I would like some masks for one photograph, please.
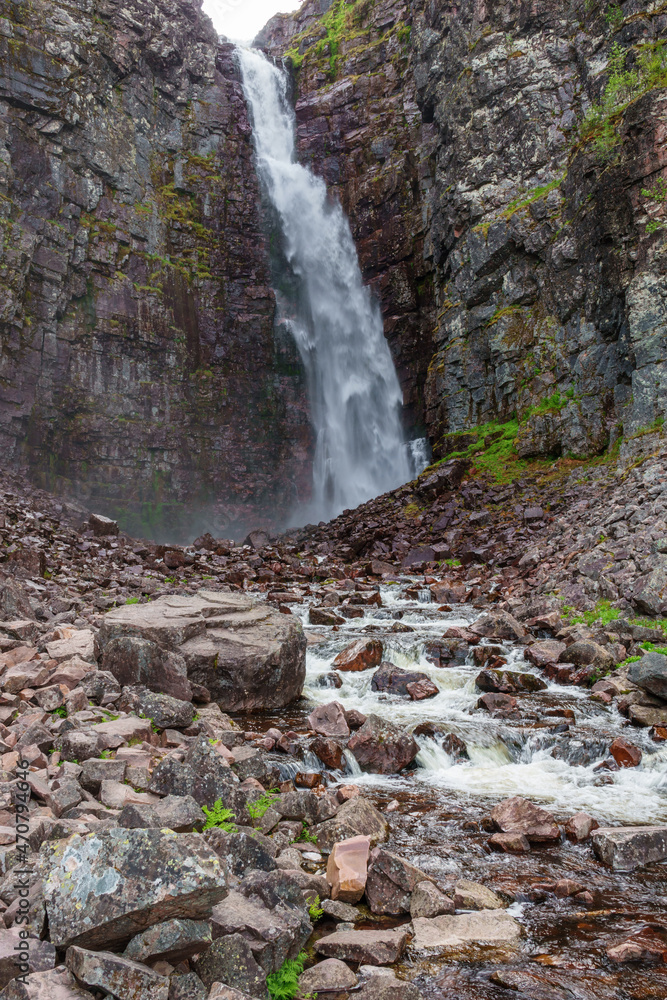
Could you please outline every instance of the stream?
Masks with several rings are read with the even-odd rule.
[[[499,720],[476,706],[480,695],[474,681],[481,668],[469,657],[461,665],[444,668],[430,661],[427,644],[441,640],[446,628],[471,625],[481,612],[467,605],[442,612],[412,579],[381,587],[382,607],[363,607],[363,615],[334,628],[308,624],[309,605],[322,601],[320,588],[302,587],[303,602],[289,605],[308,635],[307,675],[303,699],[283,712],[252,717],[252,728],[289,727],[303,733],[313,706],[337,700],[346,708],[377,714],[412,731],[430,722],[439,732],[435,736],[417,735],[421,749],[414,767],[397,775],[363,774],[350,754],[345,774],[327,772],[330,784],[355,783],[391,821],[392,833],[387,847],[420,867],[448,892],[460,878],[481,882],[504,897],[526,932],[519,950],[508,955],[488,951],[456,960],[425,958],[409,953],[398,973],[418,984],[425,996],[474,1000],[508,997],[508,987],[536,1000],[573,997],[612,1000],[667,997],[667,968],[614,964],[606,957],[606,948],[623,940],[653,921],[663,921],[667,902],[667,865],[654,865],[633,873],[615,873],[598,862],[589,843],[536,847],[527,855],[509,855],[489,851],[484,823],[495,803],[518,794],[550,809],[561,824],[578,811],[590,812],[602,826],[664,823],[667,819],[667,747],[653,742],[646,729],[631,728],[617,710],[598,701],[585,689],[548,682],[547,690],[519,696],[520,720]],[[426,673],[439,688],[439,695],[420,702],[371,690],[373,670],[340,674],[343,684],[337,689],[322,685],[338,652],[355,639],[370,637],[384,641],[384,661]],[[609,745],[621,733],[643,750],[641,766],[612,772],[595,768],[606,758]],[[593,893],[594,902],[588,909],[533,886],[570,877]],[[502,647],[507,669],[542,674],[524,659],[522,646],[488,640],[489,644]],[[444,734],[453,733],[465,742],[469,759],[453,759],[441,746]],[[397,621],[414,631],[391,632]],[[382,925],[382,919],[369,914],[368,926]]]

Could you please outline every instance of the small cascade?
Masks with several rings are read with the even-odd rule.
[[[289,327],[298,347],[307,374],[316,445],[313,472],[313,501],[306,517],[316,521],[329,518],[406,482],[423,470],[427,460],[427,441],[406,442],[401,423],[402,393],[384,333],[380,309],[363,282],[356,250],[347,219],[339,203],[331,200],[324,182],[296,160],[294,114],[287,95],[287,75],[254,49],[238,49],[245,95],[251,115],[259,177],[280,224],[294,294],[286,305],[284,294],[276,296],[282,309],[281,321]]]

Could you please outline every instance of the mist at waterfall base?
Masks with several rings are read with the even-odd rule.
[[[280,322],[289,329],[296,343],[306,372],[315,445],[312,501],[291,516],[293,522],[329,520],[346,508],[355,507],[414,478],[427,464],[426,442],[406,442],[401,420],[402,393],[384,332],[380,308],[364,284],[349,224],[340,204],[330,198],[324,181],[296,160],[295,115],[288,99],[288,76],[255,50],[240,47],[237,52],[252,123],[258,174],[266,196],[279,222],[289,280],[277,282],[284,290],[276,290]]]

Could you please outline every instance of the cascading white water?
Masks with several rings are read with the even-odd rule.
[[[349,224],[339,203],[330,199],[324,182],[296,160],[294,114],[287,97],[287,76],[256,50],[238,49],[245,95],[251,112],[259,176],[278,215],[284,238],[286,258],[299,286],[298,302],[290,303],[292,316],[283,316],[293,334],[307,373],[313,425],[317,436],[313,473],[313,503],[309,515],[315,519],[326,519],[408,481],[422,469],[414,467],[422,454],[406,445],[400,418],[402,394],[384,333],[380,311],[363,281]]]

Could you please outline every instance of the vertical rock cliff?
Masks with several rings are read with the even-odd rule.
[[[25,467],[40,485],[86,499],[137,533],[193,535],[203,525],[223,534],[230,524],[263,515],[274,517],[308,493],[310,434],[300,365],[291,341],[274,338],[268,239],[263,230],[249,123],[231,45],[221,44],[199,1],[91,0],[0,0],[0,439],[4,463]]]
[[[643,4],[552,3],[416,0],[309,0],[296,15],[275,17],[257,42],[292,69],[302,155],[314,163],[349,210],[365,273],[382,299],[388,336],[416,422],[424,420],[438,457],[467,443],[459,432],[478,425],[506,425],[521,456],[564,454],[586,459],[617,444],[627,456],[654,448],[667,412],[667,293],[665,244],[667,175],[667,21],[663,8]]]

